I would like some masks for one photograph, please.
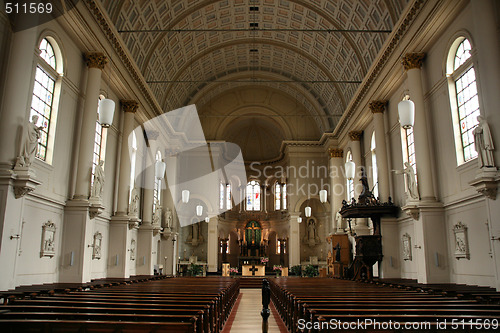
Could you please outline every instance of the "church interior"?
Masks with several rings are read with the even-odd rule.
[[[0,312],[0,324],[14,332],[29,328],[29,317],[15,314],[17,302],[26,301],[25,306],[41,306],[22,298],[35,290],[43,299],[42,286],[98,293],[149,294],[165,290],[169,297],[215,297],[223,306],[209,310],[201,319],[188,312],[176,313],[157,328],[191,332],[224,332],[240,302],[240,288],[260,286],[265,278],[277,331],[296,331],[302,317],[287,300],[287,293],[303,297],[308,292],[331,296],[347,294],[352,282],[362,291],[399,283],[398,292],[412,289],[431,294],[425,286],[453,286],[487,303],[464,304],[461,315],[488,321],[500,316],[500,205],[497,193],[500,180],[500,114],[494,104],[500,102],[500,1],[490,0],[140,0],[59,0],[43,2],[32,8],[17,2],[1,1],[0,28],[0,298],[11,314]],[[318,311],[317,322],[327,322],[330,317],[348,321],[348,312]],[[122,313],[108,328],[115,332],[123,329],[115,322],[131,320]],[[153,332],[156,326],[142,323],[136,331]],[[414,321],[436,319],[420,311]],[[57,316],[58,325],[69,325]],[[51,315],[37,320],[53,321]]]

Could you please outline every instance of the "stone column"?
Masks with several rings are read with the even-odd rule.
[[[357,200],[358,196],[362,193],[362,186],[360,181],[361,177],[361,169],[362,165],[361,160],[361,149],[360,142],[362,131],[352,131],[348,133],[350,140],[350,144],[352,157],[355,164],[356,169],[355,176],[353,180],[354,188],[354,196]]]
[[[23,129],[26,125],[29,107],[28,103],[32,92],[31,79],[33,71],[33,59],[34,51],[37,47],[36,42],[38,34],[38,28],[32,28],[13,33],[12,37],[10,55],[4,79],[5,81],[5,90],[3,96],[2,111],[0,114],[0,142],[2,142],[2,147],[0,150],[0,169],[11,170],[14,165],[16,158],[20,153],[21,147],[20,145],[23,134]]]
[[[89,198],[91,180],[95,134],[101,77],[102,70],[107,62],[107,59],[103,53],[87,53],[85,57],[88,68],[88,75],[86,87],[81,130],[81,134],[76,179],[76,183],[74,199],[81,199],[85,200]]]
[[[425,55],[424,53],[409,53],[403,58],[402,63],[407,73],[407,80],[411,99],[415,105],[415,119],[414,130],[415,150],[418,180],[418,184],[421,200],[426,201],[435,201],[436,199],[434,191],[429,138],[428,123],[426,119],[424,104],[424,96],[422,87],[421,68]]]
[[[384,113],[387,101],[374,101],[369,104],[370,109],[373,114],[374,127],[375,127],[376,158],[378,175],[378,181],[379,195],[381,202],[387,202],[390,195],[389,178],[389,174],[387,158],[387,152],[385,136],[384,122],[383,111]]]
[[[345,179],[343,175],[343,150],[338,148],[331,148],[328,150],[330,159],[329,161],[330,173],[330,195],[332,230],[333,233],[338,234],[344,233],[342,225],[338,225],[337,222],[336,213],[340,210],[342,206],[342,202],[345,196]]]
[[[301,213],[299,212],[294,212],[290,214],[289,231],[289,242],[288,247],[289,263],[289,267],[292,267],[296,265],[300,265],[300,248],[301,250],[300,241],[300,231],[299,224],[297,221],[297,217],[299,217]]]
[[[491,127],[498,129],[500,125],[500,112],[498,112],[498,87],[500,87],[500,47],[498,39],[498,31],[495,14],[495,0],[471,0],[472,12],[471,19],[473,20],[475,31],[479,33],[474,34],[474,46],[477,51],[477,66],[475,65],[477,79],[479,83],[481,99],[481,114],[483,114]],[[487,198],[486,203],[489,225],[490,237],[495,237],[500,234],[500,221],[498,217],[500,214],[500,205],[494,203],[494,198]],[[491,241],[492,252],[495,265],[496,289],[500,291],[500,241]],[[494,138],[496,146],[494,153],[494,158],[496,165],[500,165],[500,151],[498,147],[500,143],[498,135]],[[498,195],[496,199],[498,202]]]
[[[85,57],[88,68],[88,74],[82,119],[82,126],[76,178],[77,182],[73,199],[68,201],[65,208],[63,234],[62,257],[60,272],[60,282],[71,283],[83,283],[91,280],[92,247],[87,246],[93,243],[93,225],[92,220],[95,215],[90,209],[89,197],[94,144],[95,131],[101,74],[102,70],[107,62],[106,57],[101,53],[88,53]]]
[[[151,152],[145,152],[143,160],[143,170],[145,170],[143,177],[143,200],[142,223],[138,231],[138,248],[137,253],[138,257],[137,274],[142,275],[153,275],[154,261],[153,254],[155,245],[158,237],[154,238],[154,234],[158,234],[159,231],[158,226],[152,225],[153,219],[153,190],[155,179],[155,162]],[[148,132],[148,139],[151,140],[151,137]],[[158,263],[156,264],[160,265],[163,263]]]
[[[218,218],[216,214],[215,216],[211,217],[208,226],[207,252],[207,256],[208,272],[217,272],[218,266]]]
[[[121,101],[122,109],[124,113],[124,119],[122,135],[121,154],[120,172],[119,176],[118,195],[117,211],[115,215],[123,216],[127,214],[129,202],[130,181],[131,163],[130,165],[129,145],[128,138],[134,128],[134,117],[138,107],[138,102],[127,100]]]
[[[122,134],[120,162],[120,169],[118,185],[118,193],[117,210],[111,221],[109,231],[110,236],[109,249],[110,266],[108,269],[108,276],[116,278],[128,278],[136,263],[140,259],[137,255],[134,261],[131,257],[131,245],[132,239],[136,239],[136,253],[138,249],[137,244],[138,233],[133,224],[129,226],[130,218],[128,214],[130,182],[131,163],[129,153],[129,145],[128,138],[134,128],[134,116],[139,104],[135,101],[126,101],[121,101],[122,109],[124,113],[124,118]]]
[[[16,199],[13,188],[13,181],[15,176],[12,171],[16,158],[20,154],[21,146],[21,139],[26,125],[29,106],[28,101],[32,92],[31,79],[33,68],[33,58],[38,32],[38,28],[31,28],[12,34],[10,54],[5,75],[1,80],[5,80],[3,99],[0,114],[0,205],[1,209],[0,214],[0,266],[3,272],[0,281],[0,290],[14,289],[16,285],[15,266],[19,257],[17,253],[21,239],[9,237],[21,234],[22,218],[22,210],[24,199]]]

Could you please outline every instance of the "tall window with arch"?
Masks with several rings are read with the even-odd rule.
[[[261,207],[260,202],[261,198],[260,197],[260,183],[257,181],[253,180],[247,183],[246,192],[246,210],[249,211],[260,211]]]
[[[225,184],[221,182],[219,188],[219,209],[221,210],[226,209],[228,210],[232,209],[232,197],[231,184],[227,183],[228,184]]]
[[[275,204],[275,210],[281,210],[282,206],[282,185],[278,182],[276,182],[274,186]]]
[[[230,185],[229,183],[225,185],[226,189],[226,209],[228,210],[232,209],[232,198],[231,183]]]
[[[42,126],[41,135],[38,144],[36,158],[51,163],[52,155],[52,149],[54,141],[58,99],[60,94],[61,79],[63,71],[62,64],[63,64],[61,52],[57,44],[53,38],[47,37],[42,39],[38,47],[40,51],[37,61],[30,113],[30,120],[36,115],[38,118],[37,126]]]
[[[352,179],[347,179],[346,177],[347,201],[351,201],[354,196],[354,180]],[[351,151],[348,151],[346,155],[346,162],[354,160],[353,159]]]
[[[225,197],[225,187],[223,183],[221,181],[219,188],[219,209],[222,210],[224,209]]]
[[[154,182],[153,195],[153,213],[155,212],[157,207],[157,202],[160,206],[161,204],[161,197],[162,179],[158,178],[155,176]],[[157,151],[155,157],[155,162],[156,162],[162,161],[162,156],[160,151]],[[155,163],[155,167],[156,167],[156,163]]]
[[[478,122],[477,118],[480,114],[480,109],[478,91],[474,66],[474,60],[471,43],[466,37],[460,37],[455,40],[450,48],[446,65],[451,106],[458,165],[478,157],[474,145],[474,138],[473,129],[477,126]]]
[[[132,197],[132,192],[135,186],[135,180],[136,162],[137,148],[138,150],[137,143],[137,139],[134,131],[132,131],[132,137],[131,154],[131,158],[130,179],[129,200],[129,204]]]
[[[91,184],[93,184],[95,171],[96,166],[98,165],[100,160],[105,160],[105,152],[107,133],[107,128],[102,127],[99,121],[99,107],[97,111],[98,115],[96,125],[93,156],[92,175],[91,180]],[[99,97],[99,101],[104,99],[105,97],[102,93]]]
[[[373,191],[373,195],[377,198],[379,197],[378,175],[377,161],[376,158],[376,150],[375,131],[372,136],[371,143],[371,148],[372,168]]]

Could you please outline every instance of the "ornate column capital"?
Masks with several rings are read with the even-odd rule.
[[[337,148],[329,148],[328,153],[330,158],[343,158],[343,149]]]
[[[135,113],[137,110],[139,105],[137,101],[129,100],[122,100],[121,103],[122,108],[124,112],[126,112]]]
[[[107,57],[102,53],[100,52],[94,52],[90,53],[86,53],[85,55],[85,59],[86,63],[89,68],[97,68],[101,70],[103,70],[105,65],[108,63]]]
[[[387,101],[383,100],[379,101],[372,101],[369,105],[369,109],[370,109],[372,113],[383,113],[387,104]]]
[[[362,131],[352,131],[348,133],[349,137],[351,141],[360,141],[362,133]]]
[[[423,61],[425,57],[425,53],[409,53],[404,56],[402,60],[402,64],[405,70],[407,71],[411,69],[420,69],[423,63]]]

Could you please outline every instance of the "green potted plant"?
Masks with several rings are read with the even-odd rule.
[[[203,270],[201,265],[196,265],[198,264],[191,263],[191,264],[187,270],[188,275],[191,276],[197,276],[202,274]]]
[[[304,270],[304,275],[308,277],[314,277],[319,275],[318,268],[312,265],[307,265]]]
[[[301,267],[300,265],[296,265],[290,268],[292,269],[290,271],[291,275],[297,276],[301,276]]]

